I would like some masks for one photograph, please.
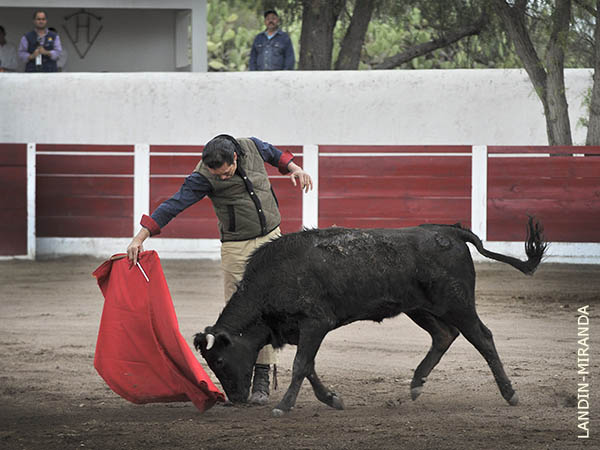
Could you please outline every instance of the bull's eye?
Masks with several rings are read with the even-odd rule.
[[[224,365],[224,361],[222,357],[219,357],[215,362],[215,367],[218,368],[222,368]]]

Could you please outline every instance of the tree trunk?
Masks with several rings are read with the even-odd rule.
[[[571,18],[571,0],[557,0],[552,16],[552,27],[546,55],[547,85],[547,100],[549,105],[550,117],[545,118],[550,123],[556,143],[551,145],[572,145],[572,139],[565,85],[564,78],[564,51],[567,45],[568,35]]]
[[[403,52],[387,58],[382,62],[371,67],[374,69],[392,69],[401,65],[417,57],[431,52],[437,49],[445,47],[465,37],[479,34],[485,26],[485,21],[482,20],[474,24],[450,33],[448,33],[440,38],[413,46]]]
[[[547,68],[545,69],[531,41],[525,22],[526,0],[516,0],[514,6],[509,5],[505,0],[493,0],[496,9],[504,25],[505,30],[515,46],[516,51],[542,103],[545,116],[548,141],[549,145],[572,145],[567,102],[564,81],[564,47],[569,27],[570,20],[571,0],[556,0],[556,5],[552,14],[552,31],[547,51],[546,60]]]
[[[361,53],[369,23],[377,0],[357,0],[353,13],[350,24],[343,39],[338,57],[335,66],[335,70],[358,70]]]
[[[588,124],[588,128],[586,140],[586,145],[600,145],[600,0],[596,0],[596,9],[594,14],[596,18],[594,37],[594,70],[593,83]]]
[[[302,0],[303,11],[302,16],[302,26],[300,42],[299,70],[331,70],[332,62],[333,38],[333,31],[340,13],[344,6],[346,0]]]

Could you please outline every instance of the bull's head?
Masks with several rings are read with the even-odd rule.
[[[205,332],[196,334],[194,340],[194,346],[202,355],[223,386],[229,400],[234,403],[242,403],[247,401],[249,393],[253,367],[257,357],[258,351],[249,346],[243,335],[232,335],[223,331],[214,332],[208,327]]]

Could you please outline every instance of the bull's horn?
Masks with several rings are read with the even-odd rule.
[[[206,346],[206,350],[210,350],[213,346],[215,341],[215,339],[214,335],[210,334],[207,334],[206,337],[207,344]]]

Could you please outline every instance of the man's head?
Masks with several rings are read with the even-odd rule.
[[[237,168],[237,163],[239,144],[232,136],[222,134],[210,140],[205,146],[202,155],[203,162],[208,168],[211,173],[223,180],[231,178],[234,175]]]
[[[268,32],[274,32],[278,29],[279,25],[279,17],[276,11],[271,9],[264,12],[264,22]]]
[[[36,10],[33,15],[33,19],[34,27],[38,30],[42,30],[46,29],[47,23],[47,15],[46,11],[42,10]]]
[[[0,44],[4,45],[6,42],[5,37],[6,35],[4,27],[0,25]]]

